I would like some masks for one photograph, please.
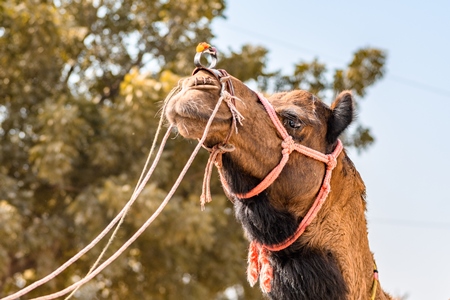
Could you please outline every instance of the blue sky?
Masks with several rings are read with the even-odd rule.
[[[330,70],[347,65],[353,52],[362,47],[371,46],[383,49],[388,53],[387,72],[384,79],[368,90],[368,95],[361,101],[359,119],[371,129],[376,138],[376,143],[370,150],[360,155],[353,151],[349,152],[367,186],[369,237],[371,248],[376,257],[383,288],[394,295],[408,295],[408,300],[450,299],[450,196],[447,190],[450,170],[450,49],[450,1],[341,1],[255,1],[228,0],[226,13],[227,19],[214,21],[213,30],[217,37],[212,43],[222,49],[230,48],[237,50],[243,44],[261,45],[269,49],[269,70],[281,69],[291,73],[294,64],[304,60],[309,61],[317,56]]]

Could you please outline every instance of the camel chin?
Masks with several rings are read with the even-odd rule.
[[[199,139],[203,136],[204,127],[197,126],[199,121],[195,121],[191,119],[187,119],[177,118],[172,124],[176,126],[176,129],[178,133],[182,136],[187,139]]]
[[[197,140],[201,139],[204,133],[207,123],[208,119],[203,119],[185,118],[178,116],[170,123],[176,126],[178,133],[182,136],[187,139],[192,139]],[[211,141],[212,139],[216,140],[215,137],[221,132],[225,132],[230,126],[231,120],[222,120],[214,119],[209,129],[207,137],[205,144],[214,144],[220,141],[215,142],[215,143]]]

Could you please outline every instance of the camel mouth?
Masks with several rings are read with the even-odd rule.
[[[191,107],[187,107],[180,111],[176,111],[172,118],[168,120],[174,125],[178,127],[181,123],[200,122],[205,126],[211,116],[212,110],[209,112],[202,112],[195,110],[195,108],[191,109]],[[231,120],[231,117],[227,118],[221,118],[216,116],[213,121],[212,125],[217,125],[220,123],[225,123],[229,124]]]
[[[168,100],[166,114],[169,122],[177,127],[179,133],[186,138],[191,138],[196,139],[200,138],[203,134],[204,129],[220,97],[220,93],[221,87],[215,79],[208,77],[200,76],[196,76],[185,79],[182,84],[181,89]],[[226,105],[222,105],[215,116],[211,126],[211,130],[219,130],[225,127],[229,127],[232,117],[230,112]]]
[[[168,115],[172,115],[174,121],[186,119],[194,121],[207,122],[209,119],[220,96],[215,97],[208,92],[213,91],[219,88],[211,85],[198,85],[196,86],[188,87],[183,93],[183,91],[176,95],[173,100],[169,104],[169,108]],[[225,114],[222,112],[218,112],[214,118],[214,123],[221,122],[229,122],[231,119],[231,114]]]
[[[183,113],[185,114],[175,114],[171,117],[168,117],[170,123],[175,126],[179,134],[181,134],[184,138],[193,139],[201,139],[204,133],[206,126],[211,114],[201,113],[196,112],[195,114]],[[230,124],[230,118],[222,119],[215,117],[209,128],[209,134],[208,132],[209,140],[211,137],[211,133],[216,132],[224,131],[223,128],[229,128]],[[206,145],[214,145],[216,142],[211,143],[205,140]]]
[[[220,90],[220,87],[216,85],[213,83],[206,82],[202,83],[196,83],[194,82],[193,84],[187,87],[188,89],[199,90]]]

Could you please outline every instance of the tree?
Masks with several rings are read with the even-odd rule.
[[[95,237],[118,212],[129,198],[143,166],[156,128],[162,101],[181,76],[189,74],[192,69],[193,50],[198,42],[212,40],[210,25],[214,18],[223,17],[225,6],[222,0],[173,1],[155,0],[41,1],[33,0],[19,1],[7,0],[0,3],[0,183],[0,266],[0,294],[8,294],[50,273]],[[259,298],[259,291],[245,284],[245,268],[246,242],[218,183],[213,185],[214,201],[204,213],[199,210],[198,197],[207,154],[202,152],[188,173],[187,178],[163,213],[143,236],[117,261],[79,291],[76,297],[83,299],[104,298],[110,299],[137,298],[170,299],[226,299],[225,289],[234,289],[244,299]],[[366,49],[344,70],[336,70],[333,82],[325,80],[326,67],[317,61],[298,64],[292,77],[266,70],[267,50],[261,47],[247,45],[238,50],[222,55],[218,65],[244,81],[254,79],[267,88],[272,84],[278,88],[306,87],[320,94],[328,90],[353,89],[363,98],[366,88],[383,76],[384,54],[377,49]],[[112,247],[111,253],[147,219],[161,201],[177,176],[194,146],[178,138],[168,143],[158,169],[129,214]],[[102,249],[95,249],[52,282],[32,292],[31,296],[46,294],[69,285],[86,273]]]

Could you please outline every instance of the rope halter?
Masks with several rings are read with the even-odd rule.
[[[333,152],[327,155],[297,143],[293,139],[288,133],[277,116],[275,110],[268,100],[260,94],[258,94],[259,99],[265,108],[274,125],[284,140],[281,142],[282,152],[282,157],[280,162],[257,186],[247,193],[235,195],[241,199],[248,199],[262,192],[275,181],[283,169],[289,159],[290,154],[295,151],[326,164],[326,170],[322,185],[315,200],[308,212],[302,220],[293,235],[281,243],[273,245],[265,245],[261,244],[256,241],[252,241],[250,245],[247,274],[249,283],[253,286],[259,277],[261,288],[264,292],[269,293],[271,289],[271,284],[273,273],[272,267],[268,258],[271,251],[280,251],[290,246],[302,235],[306,228],[315,218],[325,201],[331,189],[330,183],[331,179],[332,171],[337,165],[337,158],[343,150],[343,146],[341,141],[337,139],[337,144]]]
[[[213,162],[218,169],[220,177],[225,193],[229,199],[233,199],[233,195],[240,200],[244,200],[256,196],[266,189],[278,178],[289,159],[290,154],[295,151],[326,164],[326,170],[322,185],[314,202],[308,212],[302,220],[294,234],[281,243],[273,245],[265,245],[261,244],[256,241],[251,242],[248,260],[249,264],[247,273],[250,284],[254,285],[259,277],[262,290],[267,293],[271,291],[271,285],[273,270],[268,258],[271,251],[280,251],[292,245],[301,235],[316,216],[326,199],[331,189],[330,184],[332,170],[337,166],[337,158],[340,154],[343,148],[342,142],[339,139],[334,150],[331,154],[324,154],[295,142],[293,138],[289,135],[279,119],[274,108],[265,97],[258,93],[256,94],[263,105],[271,120],[277,130],[283,139],[281,142],[281,149],[282,157],[278,165],[268,173],[268,174],[259,184],[248,192],[243,194],[233,194],[228,186],[223,174],[222,165],[222,153],[233,152],[234,146],[228,143],[232,133],[237,131],[237,120],[240,122],[243,118],[236,110],[234,101],[230,101],[238,98],[234,94],[234,90],[226,94],[225,86],[232,87],[232,82],[228,79],[228,75],[224,70],[219,70],[204,69],[217,76],[222,85],[221,98],[229,98],[232,100],[226,102],[232,113],[232,124],[229,132],[225,140],[221,143],[207,149],[211,153],[206,167],[201,200],[202,208],[206,202],[211,202],[211,196],[209,188]],[[226,81],[222,80],[221,76],[224,71],[227,76]]]

